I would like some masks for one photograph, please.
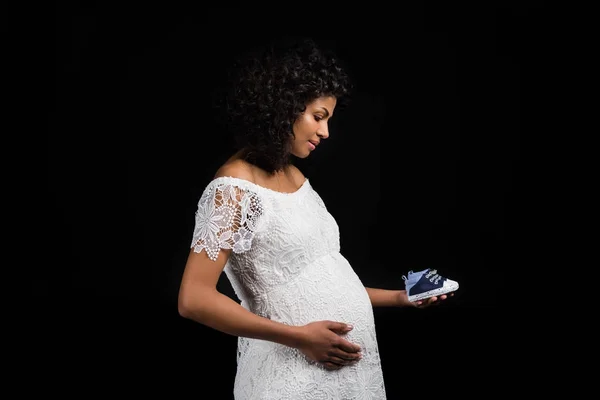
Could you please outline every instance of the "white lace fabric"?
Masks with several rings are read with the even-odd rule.
[[[224,270],[242,306],[258,315],[289,325],[301,325],[320,320],[332,320],[351,324],[355,328],[343,337],[361,346],[363,358],[353,366],[346,366],[336,371],[328,371],[322,365],[312,362],[296,349],[268,341],[239,337],[238,343],[237,371],[233,391],[236,400],[272,400],[286,399],[319,400],[386,399],[372,307],[364,286],[348,262],[341,254],[338,225],[307,179],[295,193],[284,193],[265,188],[248,181],[231,177],[218,177],[208,184],[199,200],[191,246],[197,252],[205,250],[210,258],[215,260],[220,249],[233,249]]]

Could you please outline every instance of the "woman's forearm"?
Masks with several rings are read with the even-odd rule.
[[[180,303],[179,312],[183,317],[203,324],[212,328],[231,335],[266,340],[296,348],[301,339],[298,327],[284,324],[257,315],[246,309],[229,297],[215,290],[208,289],[197,294],[192,298]]]
[[[402,301],[405,290],[392,290],[375,288],[365,287],[371,301],[373,307],[401,307],[405,305]]]

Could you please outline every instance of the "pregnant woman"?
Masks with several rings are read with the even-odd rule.
[[[377,342],[373,306],[427,306],[437,298],[411,303],[404,290],[366,289],[340,250],[338,225],[309,181],[293,163],[294,158],[307,158],[329,135],[328,123],[335,113],[336,106],[348,93],[348,78],[331,54],[317,48],[313,41],[306,40],[284,46],[272,46],[265,52],[241,67],[232,83],[228,114],[237,139],[238,149],[216,172],[199,199],[192,241],[179,292],[179,311],[182,316],[238,337],[237,371],[233,390],[235,399],[385,399],[386,395]],[[224,270],[242,304],[215,290],[217,281]]]

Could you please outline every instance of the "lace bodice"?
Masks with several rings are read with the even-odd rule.
[[[337,225],[331,215],[327,213],[323,202],[316,192],[311,190],[308,179],[295,193],[277,192],[238,178],[221,177],[214,180],[205,190],[199,203],[193,239],[194,250],[198,252],[204,248],[212,259],[216,259],[219,249],[233,249],[233,254],[226,267],[228,277],[237,282],[231,282],[237,295],[242,301],[268,292],[274,287],[284,284],[295,277],[308,264],[326,254],[339,251],[339,234]]]
[[[243,307],[261,316],[291,325],[300,325],[319,320],[335,320],[353,324],[354,328],[345,338],[362,346],[363,359],[354,366],[335,371],[329,371],[311,361],[298,351],[275,343],[239,337],[238,346],[238,367],[234,391],[237,399],[276,399],[299,398],[304,400],[319,399],[386,399],[370,301],[362,283],[340,251],[339,231],[337,223],[307,179],[299,189],[292,193],[277,192],[242,179],[230,177],[218,177],[208,184],[199,200],[191,246],[197,252],[205,251],[213,261],[221,249],[233,249],[224,270]]]

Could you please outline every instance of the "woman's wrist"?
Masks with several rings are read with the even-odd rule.
[[[281,343],[289,347],[295,348],[299,348],[304,341],[305,340],[303,326],[295,326],[289,325],[287,328],[285,334],[283,332],[284,338]]]
[[[406,290],[398,290],[396,295],[397,299],[397,307],[413,307],[415,303],[413,303],[408,300],[408,296],[406,292]]]

